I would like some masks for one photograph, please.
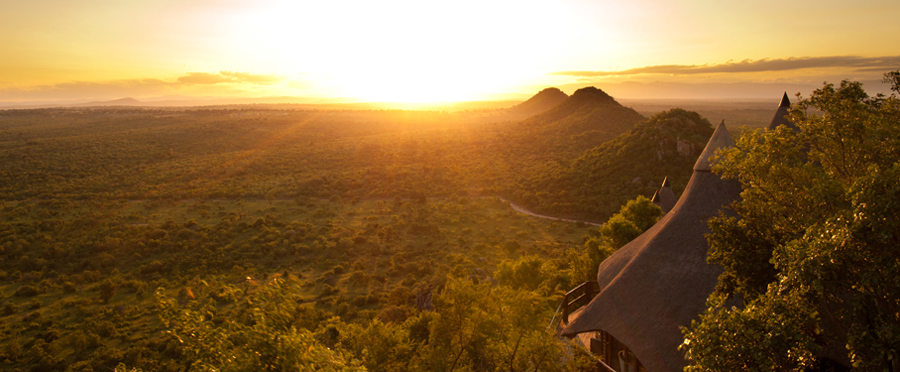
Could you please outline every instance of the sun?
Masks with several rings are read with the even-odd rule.
[[[548,70],[542,63],[553,57],[562,29],[548,32],[537,27],[553,8],[522,6],[521,2],[494,2],[466,1],[448,3],[388,0],[377,2],[303,2],[287,1],[270,4],[233,21],[235,38],[250,55],[269,68],[287,74],[291,71],[307,73],[316,77],[317,83],[339,96],[365,101],[394,102],[424,102],[478,100],[486,94],[506,91],[522,82],[523,78],[542,74]]]

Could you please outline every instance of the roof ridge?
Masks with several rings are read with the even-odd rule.
[[[719,125],[718,125],[700,156],[695,164],[693,169],[694,171],[709,172],[711,171],[712,163],[710,159],[718,149],[725,148],[734,147],[734,143],[726,129],[724,118]]]
[[[789,98],[786,92],[785,91],[782,99],[779,105],[779,107],[790,107],[791,105],[790,99]]]

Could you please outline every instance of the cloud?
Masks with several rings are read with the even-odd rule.
[[[175,94],[214,95],[234,95],[245,94],[265,88],[258,87],[291,82],[278,75],[256,74],[244,72],[221,71],[212,73],[195,72],[170,80],[165,80],[153,78],[100,81],[76,81],[45,85],[26,86],[0,85],[0,100],[7,101],[60,100],[71,100],[80,99],[91,100],[130,97],[148,97]]]
[[[588,77],[621,76],[647,74],[685,75],[715,73],[736,73],[759,72],[784,71],[817,68],[851,68],[861,72],[886,71],[900,68],[900,56],[872,57],[846,56],[829,56],[825,57],[808,57],[777,59],[745,60],[738,62],[728,62],[720,64],[686,65],[661,65],[647,66],[617,71],[561,71],[549,73],[552,75]]]
[[[279,82],[283,79],[277,75],[255,74],[242,72],[222,71],[214,73],[192,72],[185,76],[182,76],[177,79],[177,83],[184,84],[208,84],[231,83],[245,83],[263,85],[275,84]]]

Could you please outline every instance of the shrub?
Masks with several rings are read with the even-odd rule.
[[[408,317],[408,313],[405,307],[395,306],[397,305],[392,305],[382,310],[378,315],[378,319],[385,323],[400,323],[405,321]]]
[[[326,283],[327,284],[323,284],[322,288],[322,292],[319,297],[324,297],[332,295],[339,292],[340,290]]]
[[[22,297],[32,297],[38,295],[39,293],[38,289],[33,286],[29,285],[24,285],[20,287],[19,287],[14,294],[15,296]]]
[[[194,239],[198,237],[198,235],[195,231],[185,228],[178,230],[176,234],[180,239],[187,240]]]
[[[11,315],[16,313],[19,312],[19,306],[15,304],[11,303],[4,303],[2,306],[2,311],[3,315]]]
[[[368,274],[361,270],[355,270],[350,276],[349,280],[353,285],[362,286],[367,285],[371,278]]]
[[[63,283],[63,289],[65,293],[70,294],[75,293],[77,292],[77,288],[74,283],[70,281],[67,281]]]
[[[111,298],[115,295],[117,288],[116,284],[111,281],[112,280],[107,279],[101,284],[99,289],[100,293],[99,297],[104,304],[107,304]]]
[[[160,229],[156,229],[149,231],[146,233],[146,237],[150,239],[154,239],[156,240],[164,238],[169,234],[164,230]]]

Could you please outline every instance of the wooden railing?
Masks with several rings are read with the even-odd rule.
[[[571,290],[564,295],[561,306],[562,313],[561,320],[564,324],[568,324],[569,320],[568,318],[571,312],[590,302],[593,297],[597,295],[599,291],[599,284],[595,281],[588,281]]]

